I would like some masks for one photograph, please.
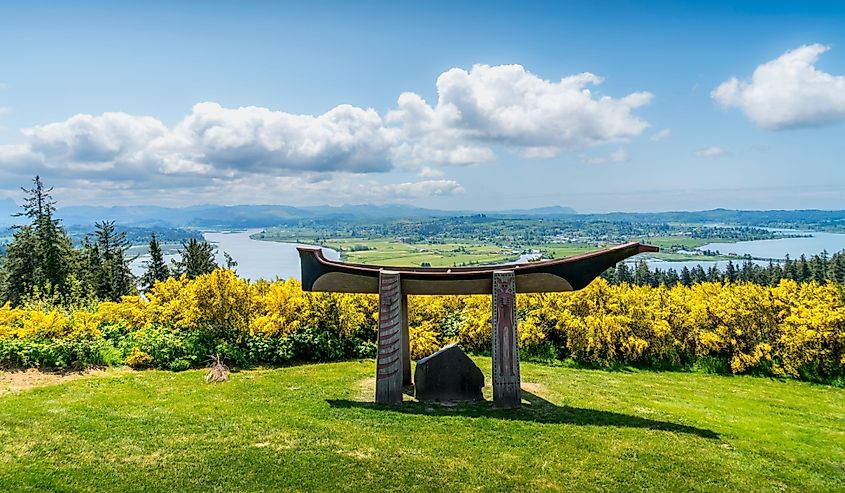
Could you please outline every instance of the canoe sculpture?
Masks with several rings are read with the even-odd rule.
[[[513,271],[515,277],[517,293],[555,292],[579,290],[586,286],[603,272],[617,263],[636,254],[659,251],[658,247],[634,242],[565,258],[519,264],[445,268],[415,268],[354,264],[326,259],[319,247],[298,247],[301,262],[302,288],[307,291],[358,293],[379,293],[379,275],[382,271],[400,274],[402,293],[412,295],[486,294],[492,293],[493,272],[503,270]]]

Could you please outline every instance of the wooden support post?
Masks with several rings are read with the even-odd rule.
[[[518,348],[517,324],[515,307],[516,301],[516,295],[515,276],[513,271],[495,271],[493,275],[492,296],[492,313],[493,323],[492,352],[493,396],[494,408],[519,408],[521,401],[520,374]]]
[[[381,270],[379,278],[379,310],[377,367],[375,401],[381,404],[401,404],[403,397],[403,344],[402,323],[405,316],[402,301],[400,274],[397,272]]]
[[[412,384],[410,349],[408,317],[408,299],[407,295],[403,294],[401,296],[401,325],[402,347],[402,359],[403,377],[402,382],[403,386],[408,386]]]

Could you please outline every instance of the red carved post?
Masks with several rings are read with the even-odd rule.
[[[493,401],[496,408],[519,408],[521,401],[520,374],[518,348],[517,326],[515,305],[516,301],[516,291],[514,271],[494,271],[493,276],[492,299],[493,335],[492,340]]]
[[[379,308],[376,389],[375,399],[377,403],[386,404],[398,404],[402,403],[403,379],[403,343],[402,324],[404,317],[401,290],[400,273],[381,270],[379,278]]]

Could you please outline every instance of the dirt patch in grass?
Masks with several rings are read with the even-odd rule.
[[[97,369],[93,369],[81,371],[65,372],[47,372],[34,369],[19,371],[0,371],[0,396],[15,393],[32,388],[60,384],[81,378],[94,377],[98,377],[113,374],[118,370],[111,369],[107,370]]]
[[[531,382],[522,382],[521,385],[522,390],[545,398],[548,394],[548,388],[545,383]]]
[[[377,380],[373,377],[359,381],[359,394],[356,400],[365,401],[372,400],[374,395],[376,385],[375,384]]]

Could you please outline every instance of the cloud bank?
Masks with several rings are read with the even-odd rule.
[[[100,115],[78,114],[66,120],[23,129],[24,144],[0,145],[0,175],[27,177],[37,174],[79,185],[95,183],[118,189],[226,188],[226,184],[297,176],[299,191],[309,190],[308,184],[332,182],[339,188],[348,179],[368,188],[348,187],[347,192],[368,195],[370,189],[382,194],[407,197],[442,196],[464,192],[462,185],[443,178],[444,172],[433,165],[468,165],[494,160],[502,148],[526,159],[548,159],[568,150],[625,141],[640,135],[650,125],[632,112],[652,101],[649,92],[634,92],[617,99],[594,91],[603,79],[590,73],[572,75],[555,82],[542,79],[518,65],[474,65],[469,71],[453,67],[437,78],[437,101],[431,106],[415,92],[401,93],[394,108],[383,116],[373,109],[341,104],[319,115],[294,114],[256,106],[226,108],[215,102],[199,102],[176,125],[168,126],[156,118],[111,111]],[[420,181],[392,183],[365,181],[366,176],[391,176],[392,170],[416,172]],[[618,155],[608,160],[625,160]]]
[[[711,92],[711,97],[725,108],[738,108],[753,122],[761,128],[772,130],[818,126],[845,120],[845,76],[829,74],[814,67],[821,54],[826,52],[831,48],[818,43],[799,47],[757,67],[749,80],[739,80],[735,76],[724,82]]]

